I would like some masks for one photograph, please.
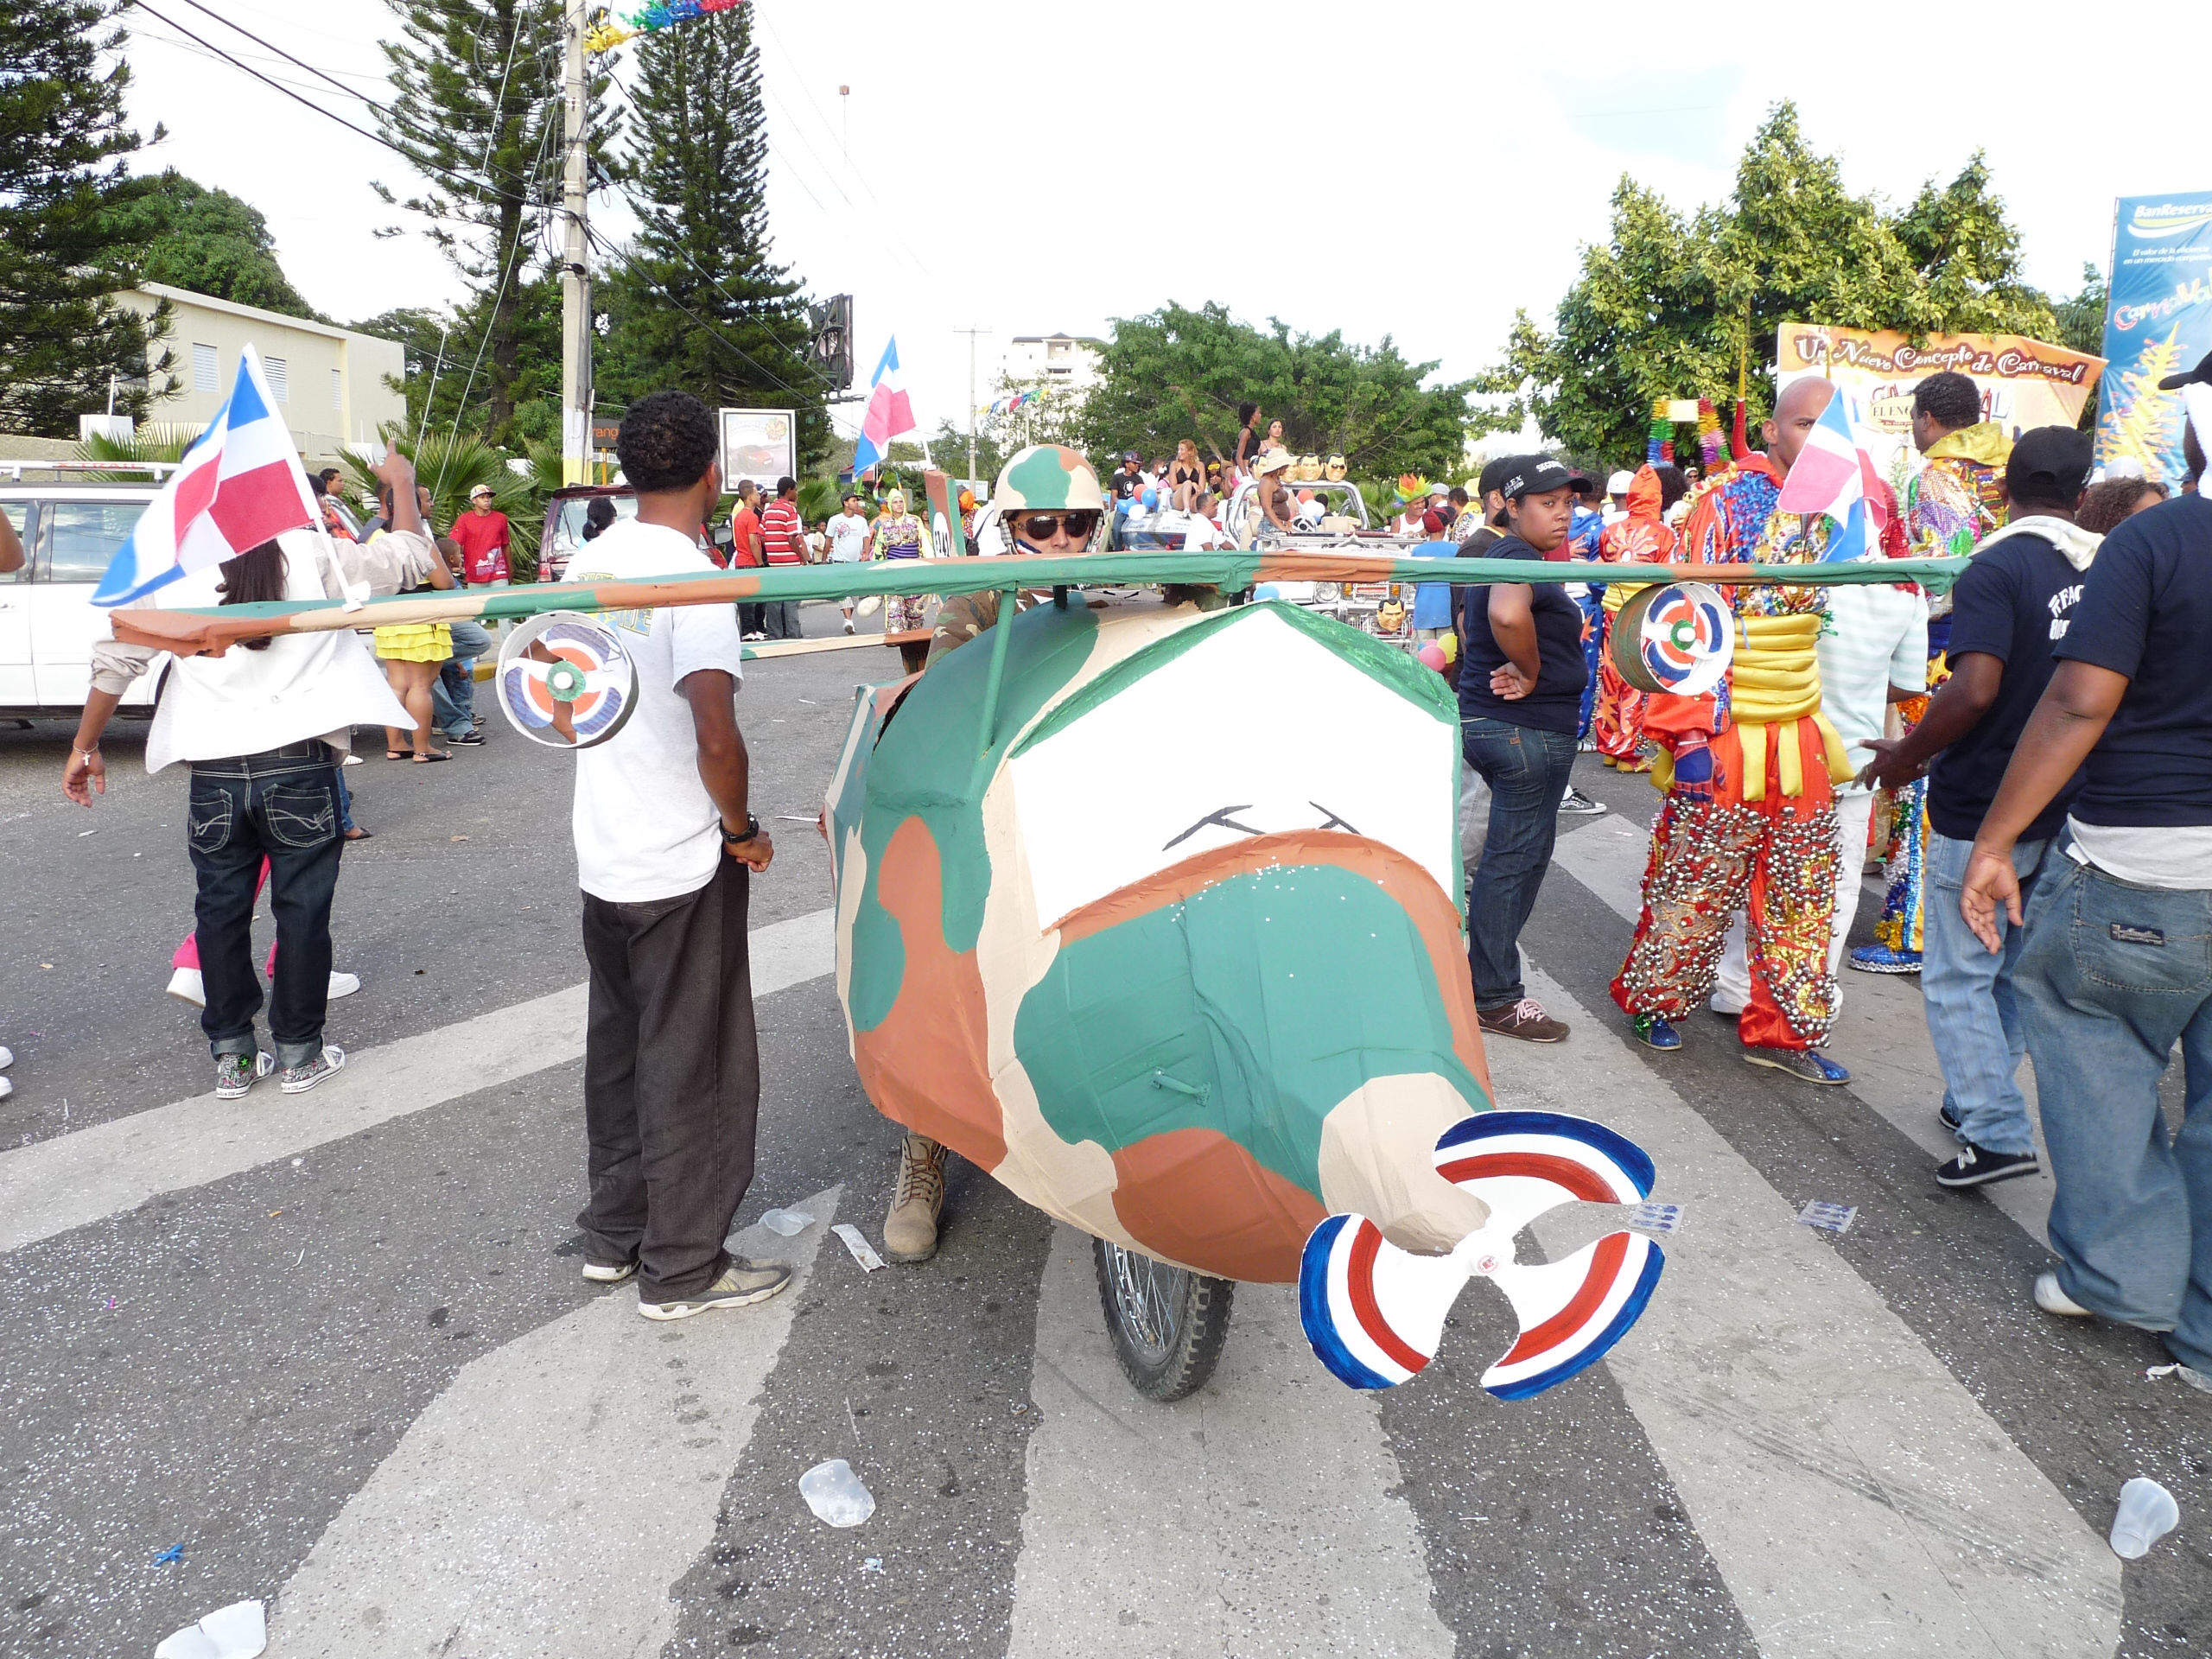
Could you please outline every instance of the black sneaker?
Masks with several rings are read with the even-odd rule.
[[[1962,1127],[1962,1120],[1951,1103],[1947,1098],[1939,1107],[1939,1121],[1948,1129],[1956,1134]]]
[[[1955,1157],[1941,1165],[1935,1173],[1938,1185],[1951,1189],[1969,1188],[2010,1179],[2039,1173],[2039,1159],[2033,1150],[2017,1154],[1990,1151],[1968,1142]]]
[[[1607,811],[1607,807],[1570,785],[1567,790],[1557,810],[1560,814],[1568,816],[1590,817],[1602,815]]]

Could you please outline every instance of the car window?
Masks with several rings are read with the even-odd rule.
[[[20,570],[1,577],[0,581],[29,581],[32,569],[30,560],[35,554],[36,513],[38,510],[36,503],[19,501],[0,502],[0,512],[4,512],[23,546],[27,557],[26,563]]]
[[[42,579],[58,582],[98,582],[148,505],[140,500],[54,502],[48,505],[48,554]]]

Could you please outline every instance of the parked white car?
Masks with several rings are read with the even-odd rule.
[[[91,604],[91,596],[115,554],[157,492],[152,484],[12,484],[0,480],[0,506],[22,541],[28,559],[22,571],[0,577],[0,716],[73,716],[80,712],[88,695],[92,645],[111,636],[107,612]],[[150,713],[161,676],[155,673],[138,677],[123,699],[123,709]]]

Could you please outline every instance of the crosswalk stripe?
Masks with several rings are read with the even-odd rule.
[[[1852,1071],[1850,1091],[1939,1163],[1956,1153],[1957,1142],[1936,1116],[1942,1074],[1927,1033],[1924,1006],[1917,990],[1897,977],[1864,974],[1845,969],[1842,1005],[1832,1035],[1831,1052]],[[1611,816],[1560,836],[1554,861],[1632,925],[1639,914],[1649,831],[1622,817]],[[2044,1242],[2053,1186],[2047,1177],[2015,1179],[1980,1189],[1980,1198],[1994,1205],[2038,1243]],[[2031,1072],[2024,1065],[2021,1075],[2039,1150],[2043,1145]]]
[[[1103,1324],[1088,1236],[1058,1227],[1039,1290],[1032,1394],[1043,1418],[1028,1442],[1021,1552],[1017,1568],[1008,1659],[1087,1659],[1109,1652],[1205,1659],[1234,1653],[1404,1656],[1406,1659],[1449,1659],[1455,1640],[1434,1612],[1418,1529],[1373,1400],[1343,1389],[1314,1362],[1300,1327],[1294,1287],[1237,1286],[1231,1336],[1211,1384],[1188,1400],[1164,1408],[1135,1395],[1118,1368]]]
[[[631,1289],[617,1290],[465,1366],[334,1519],[276,1599],[267,1652],[274,1659],[355,1659],[361,1654],[467,1654],[477,1659],[658,1654],[674,1631],[670,1586],[711,1543],[722,1492],[760,1415],[761,1391],[786,1340],[842,1188],[833,1187],[798,1204],[816,1222],[794,1240],[749,1227],[732,1243],[741,1253],[791,1261],[795,1282],[771,1302],[655,1328],[639,1319]]]
[[[1649,1150],[1659,1166],[1658,1198],[1688,1206],[1688,1230],[1669,1242],[1667,1274],[1642,1322],[1606,1362],[1764,1652],[1775,1656],[1973,1655],[2086,1658],[2113,1651],[2121,1605],[2120,1565],[2063,1497],[1877,1294],[1713,1128],[1539,969],[1529,973],[1530,994],[1577,1028],[1567,1051],[1491,1045],[1500,1102],[1513,1107],[1595,1114]],[[1591,1223],[1570,1208],[1536,1225],[1538,1239],[1554,1259],[1586,1239]]]
[[[582,1053],[587,998],[582,984],[349,1056],[346,1068],[309,1094],[287,1097],[265,1081],[246,1099],[223,1102],[209,1093],[0,1154],[0,1252],[128,1211],[159,1194],[200,1185],[575,1058]],[[833,911],[823,909],[753,930],[750,936],[753,992],[761,997],[830,973],[833,964]]]

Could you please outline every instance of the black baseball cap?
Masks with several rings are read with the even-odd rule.
[[[2202,384],[2212,385],[2212,353],[2208,353],[2192,370],[2164,378],[2158,383],[2158,389],[2164,391],[2174,391],[2190,384]]]
[[[2074,428],[2051,424],[2026,431],[2013,445],[2005,468],[2005,486],[2012,499],[2044,502],[2071,503],[2084,489],[2093,462],[2093,442],[2089,435]]]
[[[1506,478],[1510,475],[1519,457],[1502,456],[1489,461],[1481,470],[1477,481],[1476,495],[1484,501],[1492,492],[1502,490]]]
[[[1532,494],[1571,488],[1582,475],[1561,461],[1548,454],[1537,454],[1513,457],[1510,472],[1498,486],[1508,502]]]

